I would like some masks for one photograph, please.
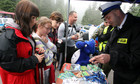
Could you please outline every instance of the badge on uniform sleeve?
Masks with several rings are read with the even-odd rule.
[[[118,42],[116,43],[127,44],[127,40],[129,39],[125,38],[120,38],[116,41]]]

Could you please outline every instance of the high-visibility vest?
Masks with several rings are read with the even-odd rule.
[[[104,41],[100,43],[99,46],[99,51],[102,52],[100,51],[105,51],[105,46],[106,48],[107,41]],[[109,27],[110,26],[108,26],[104,28],[103,33],[104,34],[106,34]],[[114,27],[109,31],[111,32],[114,28]]]

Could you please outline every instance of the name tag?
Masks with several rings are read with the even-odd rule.
[[[129,39],[125,38],[119,38],[117,42],[117,43],[126,44],[127,44],[127,40]]]

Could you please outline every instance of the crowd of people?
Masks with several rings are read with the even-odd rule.
[[[45,16],[39,16],[39,10],[37,6],[32,2],[28,0],[22,0],[16,5],[15,14],[15,22],[7,22],[4,27],[0,36],[0,74],[3,84],[50,84],[55,83],[55,71],[57,68],[59,72],[60,71],[64,63],[71,63],[72,56],[76,50],[75,45],[76,40],[78,40],[80,36],[76,27],[77,15],[77,11],[70,11],[69,16],[68,22],[64,21],[63,17],[61,13],[57,11],[52,12],[49,18]],[[109,2],[104,4],[99,7],[99,9],[102,13],[104,21],[104,25],[97,29],[97,31],[93,34],[92,38],[95,39],[98,37],[99,45],[98,47],[99,53],[88,61],[95,64],[100,63],[102,64],[102,68],[107,77],[111,69],[115,70],[114,71],[114,75],[113,84],[140,84],[140,74],[139,70],[140,62],[140,44],[139,46],[140,40],[139,25],[140,19],[134,16],[129,13],[125,14],[120,8],[121,2],[118,1],[114,2]],[[58,58],[57,59],[54,64],[54,57]],[[67,50],[65,54],[65,47]],[[37,20],[38,16],[40,18]],[[67,46],[64,45],[67,43]]]

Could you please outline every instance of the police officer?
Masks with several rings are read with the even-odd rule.
[[[139,18],[132,15],[128,13],[126,15],[120,8],[121,2],[119,1],[115,1],[117,2],[111,2],[104,4],[99,7],[105,21],[106,21],[111,25],[114,27],[115,27],[112,33],[107,45],[106,46],[106,54],[101,54],[90,59],[89,61],[96,64],[97,63],[102,63],[104,64],[109,63],[111,67],[114,71],[114,84],[134,84],[134,83],[138,78],[140,74],[140,37],[140,33],[139,22],[140,24]]]

